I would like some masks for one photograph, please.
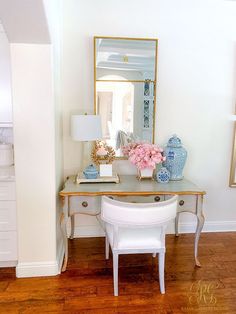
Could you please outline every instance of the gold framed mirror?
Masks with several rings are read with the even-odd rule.
[[[101,115],[102,120],[103,140],[115,150],[116,158],[127,158],[122,155],[122,147],[132,142],[146,141],[154,143],[155,129],[156,93],[157,52],[158,44],[158,39],[142,38],[102,37],[94,37],[94,113]]]

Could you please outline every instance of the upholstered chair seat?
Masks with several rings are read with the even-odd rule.
[[[129,228],[121,227],[123,228],[119,228],[119,236],[117,244],[117,249],[128,249],[126,248],[133,249],[141,249],[145,246],[146,250],[154,247],[159,248],[161,248],[160,232],[161,231],[154,227],[150,228]],[[109,241],[109,243],[113,243],[113,226],[107,223],[106,227],[106,231]]]

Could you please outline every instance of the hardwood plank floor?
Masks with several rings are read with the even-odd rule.
[[[112,264],[112,257],[106,262],[104,255],[104,238],[73,239],[69,241],[69,257],[68,270],[60,275],[53,277],[23,278],[17,279],[13,268],[0,268],[0,313],[6,314],[17,313],[69,313],[159,313],[163,314],[180,313],[224,313],[231,314],[236,313],[236,233],[203,233],[200,238],[199,253],[202,268],[194,267],[193,250],[194,234],[179,235],[179,239],[172,235],[167,235],[166,243],[167,247],[165,271],[166,295],[161,295],[159,290],[158,275],[158,264],[157,259],[153,259],[151,255],[124,255],[120,257],[119,278],[119,297],[113,297]]]

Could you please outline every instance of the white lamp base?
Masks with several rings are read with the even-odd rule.
[[[87,168],[90,164],[92,164],[91,156],[91,152],[92,142],[86,141],[85,141],[81,144],[83,144],[82,161],[82,166],[81,170],[84,171],[86,167]]]

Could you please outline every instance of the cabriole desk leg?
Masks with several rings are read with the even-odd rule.
[[[197,267],[201,267],[201,265],[198,258],[198,248],[199,238],[204,224],[205,218],[203,214],[203,195],[199,195],[197,201],[197,210],[196,214],[197,218],[197,227],[195,235],[195,246],[194,250],[195,258],[195,263]]]
[[[71,230],[70,239],[74,239],[74,235],[75,223],[75,216],[73,213],[70,217],[71,223]]]
[[[68,247],[67,230],[67,219],[66,219],[68,212],[65,215],[65,212],[68,208],[68,203],[65,202],[66,201],[68,202],[68,199],[63,198],[62,200],[63,204],[63,211],[60,218],[60,224],[62,233],[64,248],[64,258],[62,267],[61,271],[63,272],[65,271],[67,267],[68,257]]]

